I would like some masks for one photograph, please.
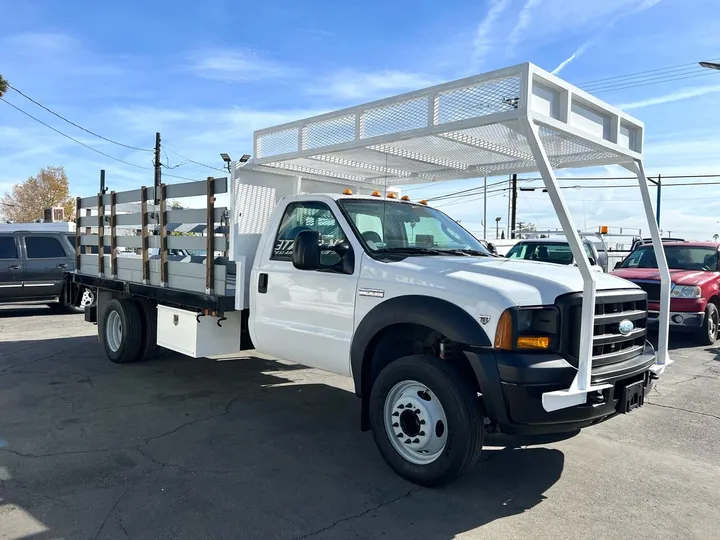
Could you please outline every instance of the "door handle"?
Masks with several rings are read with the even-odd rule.
[[[264,273],[260,273],[259,275],[258,284],[258,292],[263,294],[267,292],[268,280],[268,274]]]
[[[7,268],[9,268],[9,270],[20,270],[21,268],[21,266],[19,265],[11,265]]]
[[[57,265],[57,268],[62,269],[67,269],[68,267],[69,266],[65,263],[62,263]]]

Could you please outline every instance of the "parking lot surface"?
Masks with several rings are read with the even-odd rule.
[[[348,379],[252,355],[220,360],[196,360],[170,355],[143,364],[115,365],[106,359],[93,327],[78,315],[56,315],[43,306],[0,307],[0,539],[174,539],[237,538],[320,539],[585,538],[720,538],[720,349],[706,349],[673,338],[673,363],[640,410],[555,441],[533,441],[491,436],[481,462],[467,475],[447,488],[432,490],[409,484],[393,474],[377,453],[370,433],[359,432],[359,406]]]

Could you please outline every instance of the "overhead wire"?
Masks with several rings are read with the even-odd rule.
[[[578,84],[576,85],[587,92],[596,93],[600,93],[639,87],[666,82],[681,80],[698,77],[711,75],[715,72],[702,67],[696,62],[691,63],[682,64],[638,72],[630,74],[621,75],[599,79]],[[711,62],[718,59],[710,59]]]
[[[141,148],[119,142],[94,132],[70,120],[27,95],[15,87],[8,83],[7,86],[26,99],[62,120],[71,125],[85,132],[110,143],[136,151],[148,152],[152,152],[152,149]]]
[[[227,172],[227,170],[216,167],[191,159],[184,155],[164,145],[162,145],[162,148],[172,153],[185,160],[184,162],[176,166],[177,167],[189,162],[206,168],[222,172]]]
[[[704,69],[698,62],[690,62],[688,63],[678,64],[659,68],[626,74],[619,75],[587,81],[578,84],[577,86],[590,86],[620,79],[631,79],[645,76],[649,76],[649,74],[657,74],[661,72],[665,72],[682,71],[695,68]],[[711,61],[718,60],[717,58],[708,60]]]
[[[129,166],[145,170],[153,170],[150,168],[135,164],[121,159],[101,151],[88,145],[53,127],[13,104],[1,97],[0,101],[2,101],[16,110],[55,132],[68,139],[88,149],[106,157],[114,160]]]
[[[153,149],[142,148],[120,142],[95,132],[71,120],[41,103],[9,83],[8,87],[29,101],[58,118],[80,130],[100,139],[115,145],[136,151],[147,152],[152,152]],[[143,166],[118,158],[91,146],[55,128],[3,98],[0,98],[4,102],[23,114],[64,137],[90,150],[123,164],[133,167],[145,170],[152,170],[152,168]],[[162,147],[186,160],[178,165],[169,166],[169,158],[166,153],[167,164],[161,163],[161,166],[167,169],[173,169],[181,167],[187,163],[191,163],[222,172],[225,170],[190,159],[181,155],[170,148]],[[192,178],[166,173],[163,176],[186,180],[195,180]]]

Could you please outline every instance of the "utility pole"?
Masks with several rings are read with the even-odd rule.
[[[157,205],[159,204],[159,191],[161,183],[161,163],[160,159],[161,139],[160,133],[156,132],[155,144],[154,157],[154,168],[155,172],[154,177],[154,204]]]
[[[483,239],[487,241],[487,177],[484,177],[484,194],[483,201],[484,199],[483,208]]]
[[[509,178],[508,189],[507,194],[508,202],[506,222],[507,224],[505,228],[507,231],[506,238],[510,238],[511,209],[512,199],[511,190],[512,192],[512,178],[510,175]]]
[[[511,197],[512,203],[511,224],[510,222],[511,229],[511,233],[510,238],[515,239],[516,217],[517,195],[517,174],[512,174],[512,195]]]

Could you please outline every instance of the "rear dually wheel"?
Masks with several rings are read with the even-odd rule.
[[[143,334],[141,326],[141,316],[138,306],[132,299],[114,299],[109,302],[103,315],[102,340],[108,358],[114,363],[125,363],[137,361],[141,356],[142,352]]]

